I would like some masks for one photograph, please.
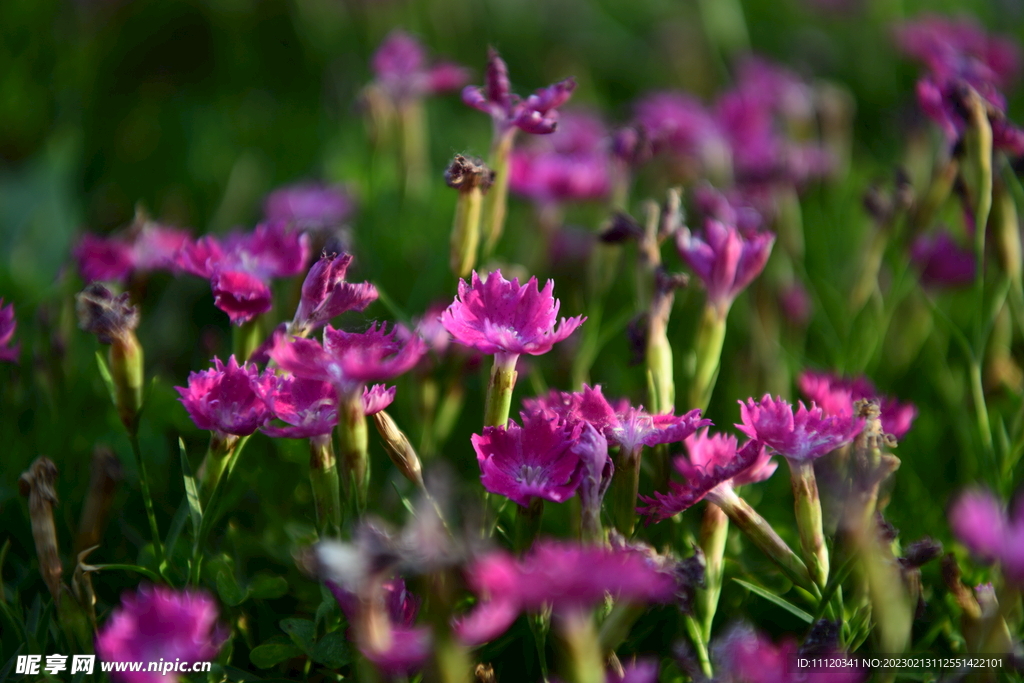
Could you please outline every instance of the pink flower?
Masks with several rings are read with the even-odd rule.
[[[939,288],[962,287],[974,281],[976,270],[975,256],[972,250],[960,246],[953,238],[948,230],[940,229],[931,234],[922,234],[915,239],[910,251],[910,259],[920,270],[921,283],[927,287]]]
[[[539,138],[527,149],[516,149],[511,156],[510,189],[539,203],[546,204],[568,201],[581,201],[601,199],[609,193],[611,184],[608,155],[605,146],[606,132],[600,119],[590,114],[574,112],[563,117],[557,130],[553,134]]]
[[[388,333],[386,324],[375,324],[364,333],[351,333],[334,329],[328,324],[324,332],[324,347],[312,340],[297,338],[288,339],[286,335],[279,335],[269,353],[282,369],[302,378],[330,381],[343,395],[351,395],[368,382],[389,380],[411,369],[425,352],[425,342],[397,324]]]
[[[312,231],[324,231],[340,227],[353,214],[355,202],[343,186],[322,184],[313,182],[306,182],[281,187],[270,193],[264,201],[263,208],[265,220],[271,223],[282,222],[299,230]]]
[[[794,670],[794,660],[801,654],[795,642],[788,640],[777,646],[748,626],[739,626],[734,628],[718,641],[713,648],[716,672],[720,675],[722,680],[739,683],[858,683],[865,679],[865,672],[858,667],[845,664],[834,669],[822,670],[813,669],[798,671]],[[825,658],[835,661],[848,659],[843,653],[830,648],[826,651],[807,656]]]
[[[188,231],[147,221],[123,233],[106,237],[90,234],[83,235],[73,251],[82,278],[88,282],[99,281],[125,282],[133,273],[174,268],[176,253],[192,238]]]
[[[468,70],[454,63],[442,62],[428,68],[423,48],[415,38],[400,30],[393,30],[385,39],[373,56],[372,67],[378,82],[394,103],[399,104],[425,96],[456,90],[465,84],[469,77]]]
[[[1024,505],[1017,505],[1013,514],[1007,514],[998,500],[988,491],[973,488],[961,495],[949,510],[949,519],[954,535],[976,555],[984,561],[1000,561],[1004,576],[1012,583],[1024,586]]]
[[[12,344],[17,325],[14,313],[14,305],[10,304],[4,307],[2,298],[0,298],[0,361],[4,362],[17,363],[20,351],[20,344]]]
[[[187,387],[174,387],[180,393],[180,399],[197,427],[204,430],[239,436],[250,435],[271,416],[264,397],[275,379],[269,371],[260,376],[257,366],[248,364],[238,365],[235,357],[231,356],[226,367],[218,358],[214,358],[214,368],[197,373],[190,373]]]
[[[639,552],[598,547],[586,547],[554,541],[544,541],[535,544],[525,557],[518,560],[502,551],[495,551],[475,561],[466,572],[470,587],[481,597],[481,602],[456,625],[456,632],[467,644],[479,644],[498,636],[506,630],[521,611],[538,612],[550,605],[555,614],[586,609],[604,601],[606,592],[618,599],[634,602],[666,602],[673,599],[678,582],[669,572],[659,570]]]
[[[483,435],[473,435],[471,439],[482,473],[481,482],[487,491],[504,496],[525,507],[529,506],[531,499],[535,497],[562,503],[574,494],[581,481],[580,455],[572,448],[582,429],[580,425],[570,426],[547,414],[521,412],[522,428],[510,419],[506,428],[485,426]]]
[[[122,593],[121,606],[115,609],[102,629],[97,633],[95,644],[98,657],[104,662],[147,661],[208,661],[213,659],[227,639],[227,632],[217,624],[218,611],[214,600],[203,592],[177,591],[161,586],[141,586],[136,593]],[[176,674],[165,675],[144,670],[140,672],[112,672],[111,679],[127,683],[164,683],[181,680]]]
[[[506,281],[499,271],[493,271],[484,282],[473,272],[470,285],[460,279],[457,298],[442,315],[442,324],[458,343],[477,349],[482,353],[514,358],[523,353],[534,355],[546,354],[554,344],[565,339],[583,323],[585,317],[562,318],[556,331],[556,323],[560,302],[553,297],[554,282],[549,280],[542,291],[535,277],[520,287],[518,278]]]
[[[721,434],[709,435],[706,430],[685,439],[690,458],[676,457],[673,461],[674,468],[685,478],[683,484],[669,481],[669,493],[654,492],[652,497],[641,496],[641,500],[645,505],[638,510],[656,522],[670,518],[695,504],[707,496],[713,502],[722,489],[763,481],[773,474],[777,466],[760,442],[751,440],[738,449],[736,437]]]
[[[233,323],[240,325],[269,310],[273,304],[269,283],[272,278],[293,276],[302,271],[308,259],[308,241],[305,235],[288,232],[282,222],[259,225],[254,232],[246,234],[235,233],[223,238],[206,236],[184,246],[177,256],[177,265],[184,271],[210,280],[217,307],[227,313]]]
[[[703,237],[694,235],[685,226],[676,233],[676,245],[680,256],[703,282],[707,292],[708,302],[722,314],[727,312],[735,299],[763,270],[769,258],[775,238],[773,234],[765,232],[745,236],[734,226],[724,224],[716,220],[705,220]]]
[[[500,135],[516,128],[532,134],[549,134],[556,130],[558,118],[557,109],[569,99],[576,86],[574,79],[569,78],[539,90],[524,101],[510,91],[507,66],[495,50],[490,48],[484,86],[467,86],[462,92],[462,99],[465,104],[490,115],[494,123],[495,131]]]
[[[657,92],[647,96],[635,106],[635,118],[637,126],[646,134],[656,152],[665,151],[685,161],[690,161],[701,166],[717,162],[716,158],[727,152],[727,144],[715,120],[701,102],[685,94],[674,92]]]
[[[361,311],[378,297],[377,290],[373,285],[367,282],[357,284],[344,281],[346,271],[352,260],[349,254],[328,254],[324,252],[321,257],[309,270],[301,290],[301,298],[292,323],[292,332],[307,334],[323,325],[331,319],[347,311],[354,310]]]
[[[289,377],[276,377],[272,384],[260,386],[267,392],[263,396],[271,416],[285,422],[288,426],[275,426],[268,423],[261,426],[261,430],[269,436],[277,438],[308,438],[330,434],[338,421],[338,402],[337,393],[331,383],[318,380]],[[384,409],[394,400],[396,389],[379,384],[364,389],[363,396],[364,413],[369,416]]]
[[[759,402],[749,398],[746,402],[740,401],[742,424],[735,425],[738,429],[752,439],[758,440],[788,459],[796,461],[816,459],[849,442],[859,433],[863,426],[863,420],[849,415],[828,415],[812,402],[809,410],[801,401],[795,415],[791,404],[780,398],[774,399],[767,393]]]
[[[797,383],[802,393],[819,406],[829,415],[852,416],[854,401],[865,399],[878,401],[881,413],[880,418],[884,432],[894,435],[897,440],[902,440],[910,428],[917,415],[917,409],[913,404],[901,403],[894,398],[881,395],[870,381],[863,377],[847,379],[829,373],[805,371],[800,374]]]
[[[782,287],[777,296],[779,307],[788,323],[797,328],[805,328],[812,314],[812,303],[806,288],[799,282],[795,280],[788,285]]]

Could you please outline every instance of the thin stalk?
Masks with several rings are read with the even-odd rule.
[[[684,621],[687,632],[695,648],[702,672],[710,680],[713,674],[707,644],[703,636],[701,628],[696,619],[691,615],[684,615]]]
[[[703,312],[697,329],[694,347],[695,360],[689,389],[688,406],[706,410],[713,392],[719,372],[721,355],[726,329],[727,310],[721,310],[711,305],[706,305]]]
[[[486,394],[485,405],[484,426],[506,427],[509,417],[513,390],[518,376],[515,368],[518,358],[518,354],[506,354],[500,353],[495,355]]]
[[[256,316],[243,324],[232,328],[233,350],[235,356],[239,363],[246,362],[255,349],[259,346],[261,339],[260,320],[260,316]]]
[[[631,453],[619,453],[616,458],[615,469],[610,487],[610,493],[612,500],[612,511],[613,524],[618,531],[628,538],[632,536],[635,524],[636,510],[636,503],[638,494],[640,473],[640,459],[643,446],[640,446],[637,450]]]
[[[494,182],[485,199],[484,214],[484,231],[487,236],[484,249],[485,259],[492,253],[502,234],[507,211],[507,203],[510,167],[510,157],[517,128],[512,127],[508,130],[495,130],[488,166],[494,171]]]
[[[699,593],[699,602],[701,606],[701,632],[704,642],[710,642],[711,631],[722,589],[724,574],[724,554],[729,528],[729,519],[718,505],[708,504],[705,509],[700,535],[700,546],[705,556],[705,588]]]
[[[340,484],[336,459],[334,453],[331,435],[327,435],[309,439],[310,451],[310,479],[314,502],[318,527],[322,533],[327,532],[339,535],[342,521],[342,511],[340,495]]]
[[[133,429],[129,431],[129,438],[139,474],[140,484],[147,516],[153,541],[155,559],[158,567],[163,567],[165,563],[164,553],[160,534],[155,515],[145,463],[142,456],[137,431]]]
[[[354,501],[356,510],[360,515],[365,509],[369,483],[368,429],[360,391],[354,391],[340,398],[339,407],[339,418],[337,428],[341,469],[340,477],[349,501]]]
[[[794,497],[795,513],[804,559],[812,577],[822,589],[827,583],[829,570],[829,558],[824,539],[820,499],[812,461],[797,461],[786,459],[790,467],[792,489]]]

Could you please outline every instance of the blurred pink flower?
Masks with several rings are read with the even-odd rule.
[[[974,281],[976,270],[974,251],[958,245],[948,230],[940,229],[932,233],[919,235],[912,244],[909,255],[912,262],[918,267],[922,284],[927,287],[942,288],[962,287]]]
[[[727,151],[727,143],[713,116],[701,102],[691,96],[678,92],[664,91],[650,94],[641,99],[635,107],[635,123],[650,142],[655,153],[664,151],[702,167]]]
[[[373,56],[371,65],[378,83],[394,102],[398,104],[430,95],[456,90],[464,85],[470,79],[468,70],[452,62],[440,62],[429,68],[426,64],[426,56],[422,45],[410,34],[397,29],[390,32]]]
[[[336,185],[329,185],[313,182],[302,182],[281,187],[273,191],[265,198],[263,208],[266,222],[280,222],[301,231],[325,231],[340,227],[353,213],[356,203],[344,186]]]
[[[528,148],[515,150],[511,156],[510,179],[510,190],[542,204],[570,201],[600,200],[610,192],[611,180],[606,141],[607,135],[604,125],[598,117],[584,112],[567,112],[561,119],[557,130],[550,135],[537,138]]]
[[[892,435],[901,441],[912,425],[917,415],[917,408],[912,403],[901,403],[897,399],[880,394],[870,380],[864,377],[849,379],[825,372],[803,371],[798,378],[797,384],[804,395],[823,409],[828,415],[852,416],[855,402],[863,399],[878,400],[883,431]]]
[[[777,453],[790,460],[799,461],[816,459],[849,442],[859,433],[863,426],[863,420],[849,415],[828,415],[812,402],[809,410],[801,401],[795,415],[792,405],[782,399],[765,394],[759,402],[749,398],[746,402],[740,401],[742,424],[734,425],[749,437],[760,441]]]
[[[979,489],[971,489],[962,494],[950,508],[949,519],[954,535],[982,560],[1000,562],[1003,574],[1010,583],[1024,586],[1024,505],[1017,504],[1013,513],[1008,514],[992,493]]]
[[[276,379],[271,372],[261,374],[254,364],[243,363],[240,367],[233,355],[226,366],[214,357],[214,368],[189,375],[187,387],[174,387],[180,395],[180,400],[199,429],[238,436],[250,435],[271,416],[264,398]]]
[[[731,683],[788,683],[798,681],[802,683],[858,683],[866,678],[865,672],[851,663],[826,670],[795,670],[795,659],[801,654],[795,642],[788,640],[777,646],[766,637],[756,632],[749,626],[742,625],[733,628],[716,642],[712,649],[716,670],[723,681]],[[832,650],[806,656],[827,658],[831,661],[847,660],[846,655],[839,651]]]
[[[192,237],[187,230],[161,225],[147,221],[124,232],[106,237],[87,233],[81,237],[73,252],[82,278],[87,282],[99,281],[124,282],[135,272],[146,272],[156,270],[169,270],[175,267],[175,255]]]
[[[324,252],[318,261],[314,263],[307,274],[301,289],[301,298],[292,322],[291,331],[295,334],[307,334],[323,325],[336,316],[351,310],[361,311],[378,297],[376,288],[368,282],[356,284],[344,281],[347,269],[353,258],[347,254],[328,254]]]
[[[14,313],[14,308],[13,304],[8,304],[5,308],[2,297],[0,299],[0,362],[4,362],[17,363],[20,351],[20,344],[12,344],[14,335],[16,331],[17,323]]]

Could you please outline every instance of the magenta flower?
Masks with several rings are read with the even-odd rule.
[[[293,276],[301,272],[308,260],[308,241],[305,235],[287,231],[284,223],[276,222],[258,226],[254,232],[246,234],[234,233],[224,238],[206,236],[184,246],[177,256],[177,265],[184,271],[210,280],[217,307],[227,313],[233,323],[240,325],[269,310],[273,304],[269,283],[272,278]]]
[[[556,614],[588,609],[604,601],[606,592],[618,599],[641,603],[670,601],[676,592],[677,580],[670,572],[660,570],[639,552],[598,547],[586,547],[551,541],[536,543],[526,556],[518,560],[502,551],[495,551],[475,561],[466,572],[470,587],[481,597],[481,602],[456,625],[456,632],[467,644],[479,644],[502,634],[522,611],[539,612],[549,605]]]
[[[805,287],[799,282],[795,280],[788,285],[783,286],[779,291],[777,297],[779,308],[788,323],[796,328],[805,328],[812,314],[812,301]]]
[[[791,404],[780,398],[773,398],[766,393],[759,402],[751,398],[745,402],[740,401],[742,424],[734,425],[751,439],[759,440],[775,452],[792,461],[804,461],[816,459],[853,440],[863,427],[863,419],[847,415],[828,415],[812,402],[809,410],[801,401],[795,415]]]
[[[190,373],[187,387],[174,387],[180,395],[180,400],[198,428],[219,433],[240,436],[250,435],[270,417],[270,412],[263,398],[271,388],[275,380],[271,372],[266,372],[261,376],[257,367],[250,364],[238,365],[235,357],[231,356],[226,367],[218,358],[214,358],[214,368],[197,373]]]
[[[4,307],[2,298],[0,298],[0,361],[4,362],[17,363],[20,351],[20,344],[12,344],[17,325],[14,313],[14,305],[10,304]]]
[[[169,270],[175,267],[175,255],[192,238],[188,231],[147,221],[123,233],[106,237],[90,234],[83,235],[73,251],[82,278],[87,282],[99,281],[124,282],[135,272],[145,272],[157,270]]]
[[[911,403],[900,403],[897,399],[881,395],[870,381],[863,377],[845,379],[829,373],[805,371],[800,374],[797,383],[803,394],[830,415],[851,416],[854,410],[854,402],[864,399],[877,400],[879,404],[881,424],[884,432],[893,435],[898,440],[902,440],[912,425],[917,415],[917,408]]]
[[[469,74],[466,69],[452,62],[441,62],[431,67],[427,67],[424,49],[414,37],[400,30],[393,30],[385,39],[373,56],[372,67],[378,83],[393,102],[399,104],[431,95],[457,90],[468,82]]]
[[[490,115],[493,121],[497,138],[517,128],[531,134],[549,134],[556,130],[558,118],[557,109],[569,99],[576,86],[575,79],[569,78],[539,90],[524,101],[510,91],[507,66],[493,47],[489,52],[484,86],[467,86],[462,92],[462,99],[465,104]]]
[[[347,254],[328,254],[324,252],[321,257],[310,269],[302,286],[300,302],[291,325],[291,333],[303,336],[323,325],[336,316],[351,310],[361,311],[378,297],[377,290],[372,284],[365,282],[358,284],[344,281],[347,269],[353,258]]]
[[[312,340],[297,338],[290,339],[285,335],[279,335],[268,354],[283,369],[300,378],[330,381],[343,396],[351,396],[369,382],[389,380],[411,369],[425,352],[425,342],[398,324],[388,332],[386,324],[375,324],[363,333],[351,333],[334,329],[328,324],[324,332],[324,347]]]
[[[962,287],[973,282],[976,275],[976,263],[973,251],[958,244],[947,230],[941,229],[931,234],[924,234],[917,237],[910,248],[910,259],[919,268],[921,281],[924,286],[932,288],[943,288]]]
[[[749,196],[737,190],[722,192],[707,183],[701,183],[693,190],[694,203],[698,213],[705,219],[712,219],[727,225],[735,225],[742,235],[749,236],[757,234],[766,221]]]
[[[96,635],[95,647],[99,659],[104,662],[155,661],[159,660],[192,662],[213,660],[227,639],[228,632],[217,624],[218,613],[216,602],[204,592],[177,591],[161,586],[141,586],[136,593],[123,593],[120,606],[114,610],[104,626]],[[177,674],[164,675],[143,670],[138,672],[111,672],[111,679],[125,683],[164,683],[181,680]]]
[[[708,303],[724,317],[735,299],[763,270],[769,258],[775,239],[773,234],[765,232],[744,236],[736,227],[713,220],[705,220],[703,236],[697,236],[684,226],[676,233],[676,246],[681,258],[686,262],[703,283],[707,292]]]
[[[777,646],[748,626],[739,626],[734,628],[717,642],[712,651],[715,662],[715,669],[724,681],[748,683],[781,683],[795,681],[802,683],[859,683],[865,679],[865,672],[848,660],[844,653],[832,649],[809,656],[826,658],[837,663],[841,660],[848,661],[838,666],[827,670],[794,670],[794,661],[800,654],[796,642],[786,641]]]
[[[728,145],[714,119],[702,103],[686,94],[672,92],[658,92],[645,97],[635,106],[635,120],[637,126],[649,140],[654,152],[666,152],[685,163],[696,165],[698,170],[728,164]]]
[[[683,483],[670,481],[668,494],[655,491],[652,497],[640,496],[643,506],[637,510],[655,522],[663,521],[687,509],[706,497],[713,502],[720,499],[725,490],[738,486],[765,480],[773,474],[777,467],[762,443],[752,439],[739,448],[735,437],[721,434],[709,435],[706,430],[685,439],[690,458],[676,457],[673,461],[674,468],[685,478]]]
[[[330,434],[337,423],[338,417],[338,395],[331,383],[318,380],[287,377],[276,377],[272,384],[260,386],[267,391],[263,396],[271,416],[285,422],[288,426],[275,426],[268,423],[262,425],[261,430],[269,436],[277,438],[309,438]],[[381,411],[393,402],[396,391],[395,387],[388,388],[381,384],[364,388],[363,395],[364,414],[368,416]]]
[[[961,495],[949,510],[949,519],[954,535],[976,555],[986,562],[998,561],[1001,565],[1003,574],[1009,582],[1024,586],[1024,506],[1018,504],[1012,514],[1008,514],[998,500],[988,491],[973,488]]]
[[[312,182],[306,182],[286,186],[276,189],[265,198],[263,206],[265,220],[270,223],[284,223],[295,229],[314,232],[330,230],[341,226],[353,213],[355,206],[354,200],[342,185],[328,185]]]
[[[509,184],[511,190],[540,204],[552,204],[564,201],[582,201],[602,199],[609,193],[611,185],[609,160],[605,143],[607,135],[602,122],[595,116],[575,111],[563,117],[557,130],[552,135],[539,138],[528,149],[517,149],[512,153]]]
[[[458,343],[474,348],[484,354],[495,354],[500,359],[514,365],[514,360],[521,354],[540,355],[548,352],[554,344],[565,339],[583,323],[584,317],[562,318],[556,331],[556,323],[560,302],[553,297],[554,282],[549,280],[543,289],[539,291],[537,278],[532,278],[521,287],[517,277],[506,281],[499,271],[493,271],[484,282],[473,272],[470,285],[460,279],[457,298],[442,315],[442,324]]]
[[[572,496],[579,486],[581,477],[580,456],[573,448],[583,428],[579,425],[568,425],[550,414],[521,412],[522,428],[510,419],[506,428],[485,426],[483,435],[473,435],[471,439],[481,470],[481,484],[490,492],[504,496],[526,508],[534,497],[562,503]]]

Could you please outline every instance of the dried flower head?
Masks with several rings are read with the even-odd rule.
[[[445,171],[445,181],[448,186],[461,192],[466,192],[478,188],[485,193],[494,182],[495,174],[481,160],[468,158],[458,153]]]
[[[112,344],[133,334],[139,323],[139,313],[137,308],[129,304],[129,296],[127,292],[116,295],[99,283],[92,283],[76,296],[76,309],[80,328],[97,336],[101,343]]]

